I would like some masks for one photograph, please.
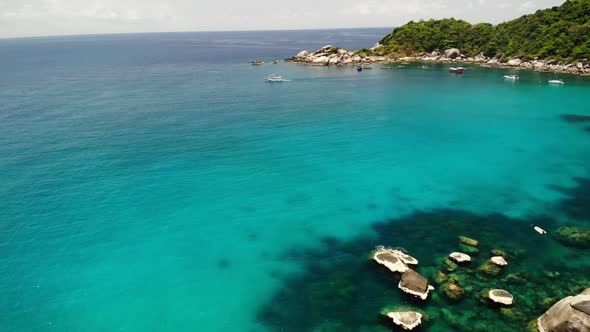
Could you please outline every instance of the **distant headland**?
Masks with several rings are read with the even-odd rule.
[[[372,48],[353,51],[327,45],[314,52],[302,51],[288,61],[317,65],[347,65],[367,63],[406,61],[457,63],[471,63],[492,67],[505,67],[577,74],[590,75],[590,0],[568,0],[562,5],[543,10],[494,26],[488,23],[471,24],[463,20],[449,19],[410,22],[398,28],[383,38]]]

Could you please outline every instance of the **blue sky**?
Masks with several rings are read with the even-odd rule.
[[[219,0],[215,1],[191,0],[0,0],[0,37],[9,37],[75,34],[173,31],[292,29],[363,27],[391,27],[403,24],[410,20],[450,17],[461,18],[474,23],[479,22],[498,23],[539,9],[561,4],[564,0],[350,0],[327,1],[307,0],[288,1],[266,0]]]

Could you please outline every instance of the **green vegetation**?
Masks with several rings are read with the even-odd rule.
[[[590,59],[590,0],[568,0],[560,6],[538,11],[533,14],[527,15],[495,26],[485,23],[481,23],[473,25],[463,20],[449,19],[421,21],[417,22],[412,21],[396,29],[380,41],[383,46],[374,51],[378,53],[400,56],[413,56],[421,53],[436,51],[441,52],[450,48],[459,48],[464,55],[473,56],[482,53],[487,56],[508,57],[517,57],[529,60],[537,57],[547,59],[567,60]]]

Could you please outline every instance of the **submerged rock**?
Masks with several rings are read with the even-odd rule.
[[[402,312],[390,312],[385,315],[392,319],[393,323],[401,327],[405,330],[412,330],[417,327],[421,324],[422,314],[418,312],[412,311],[406,311]]]
[[[494,249],[490,251],[493,256],[500,256],[504,258],[508,258],[508,254],[501,250],[497,249]]]
[[[512,305],[513,303],[513,295],[508,292],[504,290],[500,289],[493,289],[488,292],[488,295],[489,299],[496,303],[507,305]]]
[[[522,320],[523,318],[523,314],[519,311],[513,308],[501,308],[500,311],[501,314],[504,319],[510,321],[515,321]]]
[[[590,248],[590,228],[580,227],[560,227],[555,233],[555,237],[558,241],[567,246],[583,248]]]
[[[478,271],[483,274],[487,276],[497,276],[501,274],[502,272],[502,268],[488,260],[488,261],[478,268]]]
[[[435,279],[435,283],[439,284],[439,285],[443,283],[448,280],[448,276],[444,273],[441,271],[437,271],[437,272],[434,279]]]
[[[500,266],[504,266],[508,265],[508,262],[503,258],[505,257],[499,256],[495,256],[490,259],[490,262],[496,265]]]
[[[462,299],[464,295],[465,292],[463,288],[456,284],[452,282],[448,282],[443,285],[443,291],[447,298],[448,298],[453,301],[458,301]]]
[[[471,262],[471,258],[469,255],[462,253],[458,252],[454,252],[449,255],[449,258],[458,263]]]
[[[459,241],[464,244],[470,246],[475,247],[479,246],[479,242],[477,240],[467,237],[463,236],[459,236]]]
[[[539,332],[590,332],[590,287],[580,294],[576,296],[570,296],[561,300],[554,305],[537,320]]]
[[[443,262],[445,266],[445,270],[448,272],[454,272],[458,267],[458,265],[449,258],[447,256],[443,261]]]
[[[460,251],[472,256],[475,256],[479,254],[479,249],[475,247],[467,245],[460,243],[459,245]]]
[[[413,270],[409,269],[403,273],[400,281],[398,287],[403,291],[409,294],[411,294],[420,298],[423,300],[426,300],[430,291],[435,288],[428,284],[428,280],[420,274]]]

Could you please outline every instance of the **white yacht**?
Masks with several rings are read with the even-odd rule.
[[[552,80],[549,80],[548,83],[550,84],[563,85],[564,83],[564,81],[560,79],[556,79]]]
[[[504,75],[504,79],[508,80],[512,80],[514,81],[519,80],[519,76],[515,75]]]
[[[275,75],[276,74],[271,74],[265,78],[265,82],[287,82],[290,80],[285,79],[281,76]]]

